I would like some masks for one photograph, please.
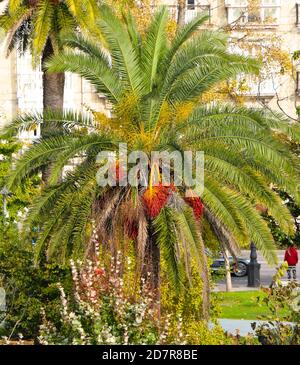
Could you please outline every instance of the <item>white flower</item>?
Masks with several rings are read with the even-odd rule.
[[[72,319],[74,319],[76,315],[75,314],[74,312],[70,312],[69,314],[69,318]]]
[[[142,316],[138,316],[137,318],[136,316],[136,322],[137,324],[141,324],[142,322],[142,318],[143,320]]]

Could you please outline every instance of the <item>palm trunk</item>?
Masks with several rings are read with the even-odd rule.
[[[185,23],[186,5],[186,0],[178,0],[178,7],[177,22],[178,28],[181,28]]]
[[[149,288],[154,294],[155,303],[157,307],[158,312],[160,312],[160,304],[159,306],[160,298],[160,249],[156,241],[156,237],[153,226],[152,221],[148,221],[148,237],[145,251],[145,255],[142,275],[147,282],[149,286]]]
[[[61,111],[63,110],[64,96],[65,73],[50,73],[46,70],[45,65],[48,59],[54,55],[54,51],[50,39],[48,39],[42,57],[43,83],[43,110],[46,111],[46,110]],[[46,138],[51,135],[51,130],[48,125],[42,124],[41,127],[41,135]],[[47,183],[51,170],[51,166],[48,166],[43,169],[42,176],[42,180]]]
[[[223,252],[225,267],[226,275],[225,280],[226,278],[226,291],[228,292],[232,291],[232,287],[231,272],[229,257],[229,254],[227,249],[223,245]]]

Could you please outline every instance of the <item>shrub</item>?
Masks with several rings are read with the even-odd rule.
[[[55,321],[59,313],[59,304],[60,300],[59,291],[56,285],[57,281],[63,282],[66,288],[70,287],[70,271],[65,267],[61,267],[55,264],[44,263],[38,268],[34,266],[33,259],[33,250],[32,246],[23,242],[19,241],[16,229],[11,225],[1,234],[0,243],[0,285],[5,289],[6,293],[7,310],[5,318],[5,324],[4,331],[6,336],[10,338],[16,338],[20,332],[25,339],[36,339],[41,321],[41,308],[46,307],[49,316]]]
[[[73,292],[68,298],[61,284],[58,284],[61,295],[60,325],[56,326],[47,317],[47,312],[44,313],[39,339],[42,344],[175,344],[198,343],[202,337],[201,343],[222,343],[226,342],[226,337],[220,328],[209,330],[206,324],[201,320],[193,323],[194,328],[188,328],[184,323],[183,317],[178,313],[170,311],[166,308],[162,307],[148,287],[146,281],[138,278],[132,275],[133,269],[130,257],[124,265],[118,252],[116,260],[112,259],[110,265],[106,266],[102,261],[89,261],[85,264],[71,262],[74,286]]]
[[[99,261],[94,262],[89,260],[84,264],[71,262],[74,287],[74,291],[68,299],[62,286],[58,284],[61,295],[61,324],[57,327],[46,318],[48,313],[44,312],[44,318],[39,339],[42,344],[156,344],[159,340],[159,320],[157,314],[157,305],[145,282],[136,292],[132,289],[131,264],[130,257],[127,261],[127,267],[122,267],[119,252],[116,261],[112,260],[110,268],[104,268]]]
[[[280,279],[284,275],[286,268],[286,264],[283,264],[279,269],[277,274],[273,277],[273,285],[269,288],[263,289],[267,295],[263,300],[267,305],[270,311],[270,316],[262,317],[268,322],[258,325],[254,322],[252,326],[262,344],[273,345],[300,345],[300,285],[296,282],[291,282],[287,285],[283,285]],[[283,319],[279,312],[286,307],[289,309],[288,313]]]

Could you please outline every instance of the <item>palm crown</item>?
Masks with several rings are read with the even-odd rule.
[[[221,81],[229,79],[241,73],[258,72],[259,64],[255,60],[227,53],[227,38],[223,33],[197,30],[206,18],[197,18],[179,30],[172,42],[167,41],[166,30],[168,12],[164,7],[156,13],[146,35],[142,38],[135,27],[134,20],[129,14],[121,21],[107,7],[102,7],[98,25],[103,37],[103,42],[93,42],[80,34],[65,36],[63,41],[70,51],[54,56],[48,63],[49,72],[75,72],[87,80],[112,104],[112,118],[98,112],[92,115],[66,111],[62,114],[49,111],[41,115],[37,114],[21,116],[8,127],[5,133],[14,134],[19,130],[31,128],[37,123],[63,126],[65,133],[41,139],[20,158],[8,181],[8,187],[13,190],[23,179],[51,162],[50,184],[33,203],[27,221],[28,227],[38,222],[42,228],[36,247],[37,260],[45,250],[48,256],[63,260],[72,255],[90,248],[93,240],[90,222],[94,222],[94,233],[100,237],[100,241],[114,247],[118,246],[121,232],[134,241],[139,262],[156,263],[153,268],[157,275],[160,253],[168,265],[170,277],[178,286],[191,256],[202,270],[203,278],[207,278],[201,220],[207,220],[220,241],[235,255],[240,245],[253,241],[271,263],[275,261],[273,238],[266,223],[254,207],[257,202],[263,204],[285,232],[293,233],[293,225],[290,214],[270,184],[288,192],[297,200],[298,161],[288,148],[288,139],[300,139],[299,128],[275,113],[229,105],[221,106],[216,104],[202,105],[199,101],[202,94]],[[184,199],[185,187],[162,186],[150,187],[101,187],[96,184],[97,154],[104,150],[115,150],[119,142],[127,142],[129,151],[142,150],[148,154],[152,151],[205,151],[205,172],[204,191],[201,198]],[[75,169],[60,180],[62,169],[76,156],[77,162]]]
[[[95,18],[98,14],[97,0],[85,0],[80,2],[71,0],[62,1],[54,0],[9,0],[5,13],[0,18],[0,25],[5,31],[9,32],[8,45],[8,49],[11,50],[17,45],[23,52],[29,45],[36,62],[41,55],[48,39],[51,39],[52,48],[56,50],[60,49],[59,35],[61,31],[70,31],[79,25],[83,29],[93,29]]]

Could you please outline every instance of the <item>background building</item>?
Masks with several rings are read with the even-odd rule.
[[[232,40],[232,52],[239,52],[256,55],[258,51],[263,52],[268,60],[266,68],[259,79],[247,78],[247,87],[242,92],[246,104],[264,106],[277,110],[281,110],[291,117],[297,119],[297,106],[300,101],[300,66],[297,73],[297,60],[292,62],[293,55],[300,49],[300,2],[292,0],[186,0],[185,20],[189,21],[199,13],[206,13],[210,17],[204,26],[213,29],[223,29],[228,32]],[[0,126],[9,121],[19,112],[38,110],[42,110],[42,73],[40,69],[32,70],[30,53],[20,56],[15,50],[7,58],[5,36],[3,32],[0,36]],[[64,108],[83,110],[87,107],[100,111],[108,111],[109,107],[103,97],[94,93],[93,88],[81,78],[67,73],[66,78]],[[177,0],[158,0],[153,2],[153,8],[160,4],[168,5],[173,18],[177,18]],[[280,49],[282,53],[282,62],[291,64],[283,73],[280,61]],[[38,130],[20,136],[24,138],[33,138],[39,134]],[[5,7],[5,1],[0,6],[1,13]]]

